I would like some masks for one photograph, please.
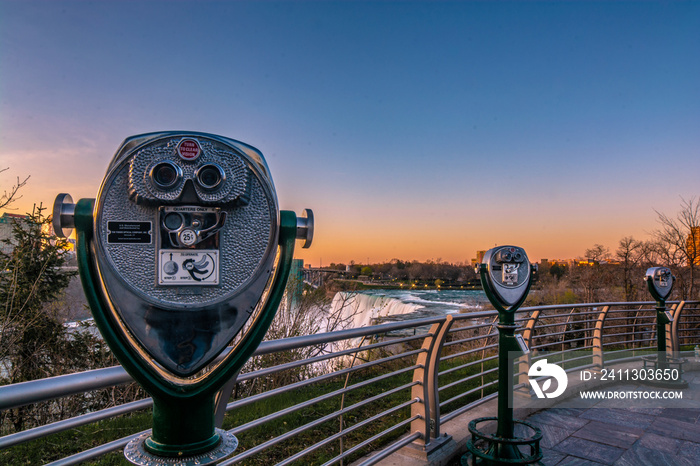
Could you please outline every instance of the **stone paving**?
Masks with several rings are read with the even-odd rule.
[[[700,408],[625,408],[622,402],[618,401],[616,406],[606,405],[588,408],[571,408],[555,407],[530,415],[527,420],[541,429],[543,433],[541,447],[544,455],[542,464],[554,466],[576,465],[653,466],[669,465],[676,466],[700,466]],[[684,399],[700,400],[700,372],[684,374],[684,379],[689,382],[689,387],[683,390]]]
[[[526,420],[542,430],[543,436],[540,444],[543,454],[542,464],[548,466],[591,466],[602,465],[625,466],[700,466],[700,408],[641,408],[625,407],[624,401],[601,401],[593,408],[568,407],[566,401],[525,417],[516,412],[517,418]],[[496,408],[496,400],[492,400],[445,424],[442,431],[452,438],[432,454],[421,454],[419,450],[408,447],[378,463],[383,466],[459,466],[461,457],[466,452],[466,442],[470,436],[467,429],[468,422],[475,418],[494,415]],[[683,390],[683,399],[693,401],[690,406],[700,405],[700,371],[694,366],[692,371],[686,372],[683,377],[690,385]],[[615,389],[654,389],[635,385],[619,385]]]

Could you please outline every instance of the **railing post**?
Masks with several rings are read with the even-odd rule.
[[[593,333],[592,346],[592,356],[593,354],[592,362],[598,369],[602,369],[604,366],[603,343],[602,342],[604,325],[610,306],[604,306],[599,313]]]
[[[667,348],[670,348],[674,357],[678,357],[680,352],[680,339],[679,332],[680,320],[686,301],[681,301],[672,307],[673,322],[667,327]]]
[[[215,426],[218,428],[222,428],[224,417],[226,413],[226,408],[229,400],[235,387],[240,371],[238,371],[230,380],[226,382],[219,392],[216,393],[215,398]]]
[[[532,355],[532,350],[518,358],[518,383],[522,384],[526,387],[529,387],[529,378],[528,373],[531,363]],[[534,335],[534,328],[539,318],[541,311],[540,309],[536,309],[530,317],[522,333],[522,336],[528,348],[532,348],[532,342]]]
[[[447,315],[445,321],[432,325],[428,335],[424,340],[422,347],[425,351],[419,354],[416,363],[419,367],[414,370],[413,382],[421,382],[412,387],[411,397],[421,399],[422,403],[412,404],[411,411],[412,416],[418,415],[422,418],[411,422],[411,432],[422,432],[424,444],[429,444],[431,439],[439,437],[440,425],[438,385],[437,376],[441,350],[449,329],[454,321],[452,315]]]
[[[428,368],[429,384],[429,401],[431,408],[431,423],[434,427],[433,433],[433,437],[440,437],[440,409],[439,402],[438,381],[439,365],[443,347],[450,329],[454,322],[453,316],[448,314],[445,322],[439,332],[435,337],[435,344],[429,360]]]

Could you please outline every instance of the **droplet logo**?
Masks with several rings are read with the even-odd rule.
[[[554,398],[560,396],[565,390],[568,384],[568,378],[566,372],[562,368],[555,364],[548,364],[546,359],[542,359],[533,364],[528,371],[529,381],[535,393],[538,398]],[[556,389],[550,393],[547,392],[551,386],[552,378],[556,379],[557,385]],[[550,377],[543,381],[542,387],[540,387],[537,381],[537,377]]]

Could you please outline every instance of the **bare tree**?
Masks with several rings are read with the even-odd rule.
[[[331,298],[332,294],[325,285],[316,289],[305,286],[298,277],[290,277],[283,300],[266,334],[265,340],[276,340],[342,330],[351,327],[357,310],[353,305],[356,293],[351,292],[339,293],[339,301],[332,307]],[[269,373],[263,378],[255,379],[247,383],[240,383],[236,385],[234,397],[244,396],[286,385],[318,375],[331,372],[337,369],[338,361],[328,360],[306,365],[296,368]],[[252,357],[243,369],[243,373],[311,358],[340,349],[337,343],[326,343],[270,354]]]
[[[625,301],[631,301],[636,298],[637,284],[641,282],[641,273],[639,273],[639,269],[644,261],[648,245],[641,241],[635,240],[633,237],[629,236],[621,239],[617,250],[616,250],[614,258],[618,260],[622,269],[622,280],[625,296]]]
[[[585,254],[585,258],[591,261],[599,262],[608,259],[610,256],[610,252],[608,248],[600,244],[595,244],[592,248],[586,249]]]
[[[675,274],[680,280],[681,299],[689,299],[693,297],[695,292],[695,278],[697,269],[700,264],[700,202],[696,196],[687,200],[681,197],[681,209],[674,218],[656,211],[660,228],[653,233],[658,247],[657,252],[661,258],[667,261],[666,265],[673,269]]]
[[[609,259],[610,253],[608,248],[600,244],[594,244],[592,248],[586,249],[584,258],[579,258],[579,264],[573,266],[570,271],[569,275],[570,281],[572,286],[582,291],[581,299],[587,303],[598,302],[607,289],[611,279],[609,265],[602,266],[600,262]]]
[[[18,195],[19,190],[25,185],[30,177],[29,175],[21,181],[19,177],[17,177],[17,182],[8,189],[10,190],[4,190],[2,195],[0,195],[0,209],[9,209],[9,205],[18,200],[23,196]],[[0,169],[0,173],[6,172],[9,168]]]

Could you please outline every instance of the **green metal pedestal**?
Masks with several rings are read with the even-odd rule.
[[[123,331],[113,314],[101,291],[99,275],[94,261],[93,226],[94,199],[82,199],[76,204],[74,217],[77,234],[77,248],[80,277],[96,323],[103,337],[127,372],[152,396],[154,402],[152,434],[141,437],[126,447],[125,452],[128,459],[137,464],[165,464],[198,465],[211,464],[233,452],[237,444],[235,437],[215,428],[214,397],[224,384],[234,376],[251,356],[265,335],[275,315],[285,289],[293,257],[297,228],[297,218],[295,212],[285,211],[280,212],[279,259],[266,303],[257,316],[255,323],[220,364],[204,377],[200,377],[197,381],[180,381],[175,378],[165,377],[128,344]]]

